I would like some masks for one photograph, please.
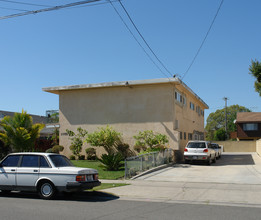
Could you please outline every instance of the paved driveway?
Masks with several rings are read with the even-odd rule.
[[[187,182],[216,183],[255,184],[261,184],[261,158],[255,153],[223,153],[222,157],[216,163],[209,166],[202,164],[178,164],[160,171],[152,173],[141,177],[137,179],[141,180],[172,182]]]
[[[127,200],[160,201],[170,203],[188,203],[213,204],[239,206],[249,206],[261,208],[261,158],[255,153],[239,153],[233,154],[225,153],[220,160],[210,166],[202,165],[194,165],[182,164],[167,168],[144,176],[134,180],[124,181],[132,185],[107,189],[103,192],[112,193],[120,197],[120,199]]]

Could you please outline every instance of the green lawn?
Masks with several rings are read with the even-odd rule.
[[[105,189],[117,187],[129,185],[130,184],[118,183],[103,183],[99,186],[92,188],[94,189],[87,190],[90,191],[97,191]]]
[[[124,170],[118,171],[106,171],[104,170],[100,167],[99,166],[101,163],[98,161],[80,160],[71,160],[71,161],[75,166],[79,167],[94,168],[94,169],[98,170],[99,175],[99,179],[108,179],[112,180],[121,179],[124,177]]]

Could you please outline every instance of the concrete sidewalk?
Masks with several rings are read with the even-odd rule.
[[[217,161],[217,163],[210,166],[181,164],[176,165],[142,176],[135,180],[123,180],[116,181],[102,180],[102,182],[117,182],[128,183],[131,185],[103,190],[105,192],[112,193],[120,197],[120,199],[129,200],[157,201],[174,203],[189,203],[212,204],[239,206],[246,206],[261,207],[261,158],[255,153],[224,153],[221,159]]]
[[[118,196],[123,200],[130,200],[158,202],[177,203],[208,204],[236,206],[240,206],[261,207],[261,185],[233,184],[202,183],[166,182],[146,181],[140,180],[136,180],[134,181],[117,181],[132,184],[126,186],[107,189],[102,191],[107,193],[111,193]],[[101,181],[104,182],[111,182],[109,181]]]

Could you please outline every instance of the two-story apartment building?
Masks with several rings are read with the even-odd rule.
[[[150,130],[165,134],[169,137],[169,144],[171,148],[182,150],[189,139],[204,139],[204,110],[208,108],[207,104],[201,99],[186,85],[179,78],[163,79],[140,80],[117,82],[94,84],[54,87],[43,88],[44,91],[59,95],[60,144],[65,147],[64,154],[71,155],[69,148],[70,141],[66,133],[66,128],[75,131],[79,127],[85,128],[88,132],[92,132],[99,127],[109,125],[123,134],[124,141],[133,146],[135,141],[133,136],[138,134],[139,131]]]

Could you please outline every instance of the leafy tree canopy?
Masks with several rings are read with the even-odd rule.
[[[139,132],[140,133],[136,136],[134,136],[134,140],[135,138],[136,140],[135,146],[141,146],[143,148],[148,148],[146,147],[153,148],[155,146],[159,145],[163,145],[169,142],[168,137],[166,135],[157,133],[156,134],[151,130],[145,130],[147,131]]]
[[[44,128],[45,124],[33,124],[33,122],[32,118],[26,111],[22,110],[22,113],[15,113],[13,117],[7,116],[6,115],[0,123],[0,124],[3,128],[3,133],[0,133],[0,139],[4,142],[6,146],[11,146],[16,151],[33,151],[35,146],[35,142],[36,140],[39,136],[40,131]]]
[[[115,148],[116,145],[121,142],[121,139],[122,135],[116,131],[111,127],[108,124],[105,128],[103,127],[97,129],[97,130],[90,134],[88,134],[86,141],[88,143],[92,146],[99,147],[103,147],[106,151],[108,154],[112,154],[116,151]]]
[[[214,140],[215,132],[220,129],[222,128],[225,129],[225,108],[222,109],[218,110],[217,111],[210,114],[209,115],[207,119],[207,124],[205,128],[207,132],[206,140]],[[234,123],[235,118],[236,120],[237,112],[249,112],[251,111],[247,108],[243,106],[236,105],[232,105],[228,107],[227,108],[227,129],[228,133],[235,131],[236,131],[236,126]]]
[[[259,96],[261,96],[261,63],[259,61],[255,60],[256,61],[252,60],[251,61],[251,65],[249,67],[249,74],[250,74],[256,78],[255,85],[254,83],[255,91],[259,93]]]

